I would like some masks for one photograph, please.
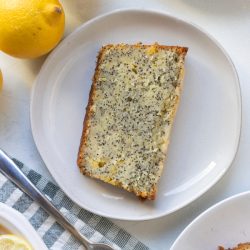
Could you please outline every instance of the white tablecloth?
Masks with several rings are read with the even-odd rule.
[[[230,169],[218,183],[199,199],[175,213],[156,220],[141,222],[113,221],[127,230],[153,249],[168,249],[179,234],[197,215],[218,201],[237,193],[250,189],[250,169],[249,165],[250,159],[249,147],[250,143],[250,109],[250,57],[250,0],[244,0],[159,0],[62,0],[66,14],[66,35],[86,21],[100,14],[119,8],[147,8],[158,9],[196,23],[217,39],[230,55],[235,65],[239,75],[242,92],[243,115],[242,132],[239,150]],[[12,58],[0,52],[0,64],[4,77],[4,87],[0,97],[0,147],[46,177],[51,178],[36,149],[31,132],[29,118],[29,104],[31,87],[45,57],[34,60],[21,60]]]

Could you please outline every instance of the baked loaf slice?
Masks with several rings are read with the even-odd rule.
[[[219,250],[250,250],[250,243],[242,243],[238,244],[238,246],[233,248],[226,249],[223,247],[219,247]]]
[[[168,145],[170,132],[179,101],[183,77],[184,59],[188,49],[184,47],[134,44],[136,45],[117,44],[119,45],[106,45],[100,50],[86,112],[82,137],[78,157],[78,166],[83,174],[92,177],[134,193],[143,198],[154,199],[156,194],[156,186],[161,175]]]

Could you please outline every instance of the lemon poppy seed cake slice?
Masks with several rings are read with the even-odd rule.
[[[184,65],[184,59],[188,49],[184,47],[137,44],[133,45],[119,44],[117,45],[107,45],[102,48],[99,54],[85,117],[82,137],[78,155],[78,166],[83,174],[92,177],[134,193],[143,198],[154,199],[156,194],[156,186],[161,175],[168,145],[170,132],[179,101],[182,85]]]
[[[241,243],[236,246],[237,247],[225,249],[224,247],[219,247],[219,250],[250,250],[250,243]]]

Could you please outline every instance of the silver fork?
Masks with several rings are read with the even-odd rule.
[[[19,187],[20,189],[28,195],[35,201],[43,207],[43,209],[53,216],[59,224],[67,230],[77,239],[89,250],[115,250],[112,247],[104,243],[95,243],[90,241],[69,222],[63,215],[34,185],[23,173],[14,162],[4,151],[0,149],[0,172],[3,174]]]

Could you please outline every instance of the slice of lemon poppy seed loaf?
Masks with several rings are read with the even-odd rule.
[[[219,247],[219,250],[250,250],[250,243],[241,243],[237,245],[237,247],[225,249],[224,247]]]
[[[156,186],[161,175],[168,145],[172,125],[179,101],[182,84],[184,68],[184,59],[188,49],[184,47],[139,44],[133,45],[120,44],[116,45],[107,45],[102,48],[99,54],[85,117],[82,137],[78,157],[78,165],[82,173],[89,176],[122,188],[143,198],[154,199],[156,194]]]

